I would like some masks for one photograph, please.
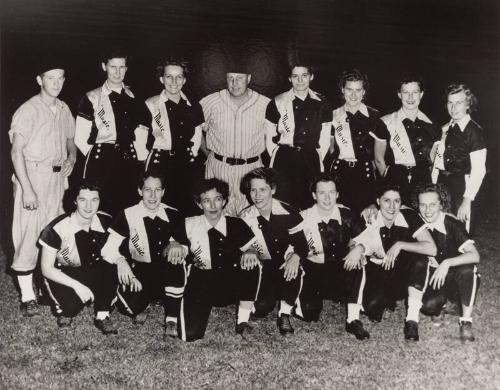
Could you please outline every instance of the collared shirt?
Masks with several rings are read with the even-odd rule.
[[[326,152],[329,146],[330,140],[330,126],[332,119],[332,109],[326,100],[312,91],[304,99],[300,98],[293,94],[293,90],[280,94],[268,104],[266,111],[266,120],[278,128],[274,135],[279,137],[278,143],[284,145],[297,146],[308,149],[316,149],[320,148]],[[278,99],[285,100],[279,105],[290,105],[290,108],[282,108],[283,113],[280,113],[277,101]],[[293,123],[293,128],[287,127],[287,123]],[[322,135],[322,131],[326,131],[326,137]]]
[[[257,239],[256,244],[254,247],[259,253],[259,257],[263,260],[273,260],[280,263],[284,262],[287,255],[293,251],[302,258],[306,257],[308,250],[307,243],[303,229],[303,220],[299,213],[294,210],[289,206],[274,199],[272,201],[272,211],[269,219],[264,218],[256,207],[252,205],[244,209],[240,215],[241,217],[253,231]]]
[[[111,217],[107,214],[99,212],[93,216],[88,231],[84,230],[78,222],[75,212],[68,214],[64,214],[58,217],[49,224],[42,232],[40,236],[39,243],[44,249],[56,253],[56,258],[58,265],[63,266],[77,267],[89,265],[101,259],[101,250],[106,241],[108,235],[106,231],[111,222]]]
[[[304,222],[304,230],[308,244],[309,251],[307,259],[315,263],[323,263],[337,259],[342,259],[348,252],[348,245],[351,238],[357,235],[361,232],[361,224],[354,220],[354,216],[349,209],[341,205],[336,205],[329,216],[320,216],[317,205],[315,205],[310,208],[301,212]]]
[[[222,216],[215,227],[210,224],[204,215],[189,217],[185,219],[184,228],[180,238],[181,242],[187,243],[190,251],[190,259],[195,267],[206,270],[217,269],[235,266],[239,260],[241,253],[249,249],[255,241],[255,236],[245,223],[239,218],[226,216]],[[211,234],[212,231],[217,234]]]
[[[139,105],[131,91],[127,87],[123,86],[120,93],[109,88],[106,81],[102,86],[87,93],[80,102],[78,109],[75,143],[85,156],[93,144],[102,143],[116,143],[122,145],[130,145],[135,139],[135,130],[138,124],[138,115]],[[95,112],[94,105],[99,112]],[[91,102],[91,96],[95,103]]]
[[[486,146],[482,129],[467,113],[457,124],[458,130],[453,126],[455,122],[451,121],[442,127],[442,138],[437,149],[435,164],[436,169],[445,170],[453,174],[463,174],[465,182],[465,191],[463,196],[473,201],[482,183],[486,170]]]
[[[248,88],[248,100],[239,107],[231,101],[230,94],[227,89],[225,89],[207,96],[200,101],[203,111],[205,119],[206,143],[209,149],[218,154],[227,157],[231,157],[247,159],[258,156],[264,151],[265,147],[265,112],[270,99]]]
[[[130,258],[134,261],[148,263],[162,261],[162,251],[167,246],[170,241],[174,240],[174,236],[178,229],[181,219],[177,210],[164,204],[160,205],[156,212],[152,212],[146,208],[141,200],[139,203],[118,213],[108,230],[110,234],[106,243],[102,251],[102,255],[105,260],[111,263],[115,263],[119,258],[124,257]],[[124,240],[127,240],[128,249],[121,245]]]
[[[160,95],[148,99],[142,107],[140,114],[139,123],[149,129],[147,144],[147,149],[156,148],[178,152],[182,154],[188,154],[192,146],[196,144],[199,148],[200,140],[194,140],[196,126],[201,126],[204,122],[203,112],[199,103],[191,103],[185,98],[181,96],[179,102],[177,103],[167,98],[164,90]],[[161,137],[168,138],[168,142],[160,142]],[[168,129],[165,129],[164,122],[168,119]],[[163,136],[162,131],[168,132],[168,136]],[[166,118],[162,117],[166,114]]]
[[[365,255],[370,256],[372,261],[376,263],[381,263],[386,253],[396,241],[404,241],[408,242],[415,241],[417,236],[425,229],[425,225],[421,218],[412,209],[401,209],[395,218],[391,227],[387,227],[380,211],[378,212],[376,217],[371,224],[367,224],[364,230],[357,236],[352,239],[358,244],[362,244],[365,248]]]
[[[438,130],[424,113],[418,111],[415,121],[410,120],[406,115],[402,108],[391,114],[386,115],[381,118],[386,125],[386,129],[380,127],[375,135],[376,139],[385,141],[389,143],[394,155],[394,159],[396,164],[411,166],[415,165],[428,167],[432,165],[430,153],[433,145],[439,138]]]
[[[446,213],[441,212],[437,220],[433,223],[426,223],[425,225],[435,242],[437,249],[437,253],[435,257],[429,257],[432,266],[436,267],[439,264],[446,259],[458,256],[464,252],[464,248],[470,244],[474,244],[465,228],[464,224],[451,215]]]
[[[56,109],[55,113],[44,103],[40,95],[35,95],[17,109],[13,116],[9,136],[12,143],[14,133],[22,137],[26,142],[23,152],[25,161],[50,166],[60,166],[67,157],[67,150],[66,145],[67,139],[75,137],[75,121],[68,106],[60,100],[56,98]]]
[[[354,114],[347,111],[345,105],[339,107],[333,111],[332,130],[332,135],[335,139],[336,146],[333,157],[345,160],[358,161],[372,161],[374,157],[374,140],[375,134],[379,132],[378,127],[385,128],[385,124],[380,120],[380,115],[378,111],[361,103],[358,111]]]

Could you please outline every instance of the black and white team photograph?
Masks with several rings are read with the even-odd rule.
[[[327,0],[152,0],[146,3],[133,0],[5,0],[0,3],[0,338],[0,389],[389,389],[500,389],[499,264],[500,158],[500,5],[497,1]]]

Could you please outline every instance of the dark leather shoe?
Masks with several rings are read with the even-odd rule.
[[[165,324],[164,329],[164,333],[163,337],[164,341],[166,341],[170,338],[176,338],[177,336],[177,323],[176,323],[172,321],[167,321]]]
[[[111,317],[107,317],[102,320],[96,319],[94,320],[94,324],[102,333],[106,335],[111,334],[117,334],[118,332],[117,328],[115,326],[112,322],[110,318]]]
[[[460,323],[459,321],[460,333],[460,338],[462,342],[472,341],[476,340],[472,329],[472,323],[468,321],[461,321]]]
[[[253,332],[253,329],[251,325],[247,322],[241,322],[243,323],[236,324],[235,330],[237,334],[243,336],[254,333]]]
[[[294,330],[291,324],[290,319],[290,315],[286,314],[283,314],[277,318],[277,325],[280,333],[284,336],[294,333]]]
[[[414,321],[410,320],[411,321],[405,321],[404,330],[405,339],[408,340],[419,341],[418,327],[418,323]]]
[[[40,315],[40,309],[38,303],[34,300],[29,300],[31,301],[23,302],[21,303],[20,308],[23,317],[31,317]]]
[[[361,321],[359,320],[355,320],[349,323],[347,321],[346,324],[345,328],[347,332],[353,334],[358,340],[362,340],[370,338],[370,336],[369,332],[365,330]]]

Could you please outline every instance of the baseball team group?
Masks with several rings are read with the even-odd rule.
[[[20,291],[21,315],[30,317],[41,314],[40,301],[48,303],[59,327],[74,327],[73,318],[91,302],[95,311],[94,325],[105,335],[119,332],[111,317],[121,313],[140,326],[152,315],[151,305],[160,303],[164,307],[163,335],[189,341],[204,338],[212,307],[235,305],[235,333],[249,339],[260,322],[275,316],[278,331],[284,336],[294,335],[293,321],[319,322],[324,300],[334,300],[345,307],[345,331],[362,341],[370,337],[360,318],[380,323],[386,311],[405,304],[406,316],[402,326],[405,340],[419,341],[418,323],[421,313],[430,316],[435,326],[443,326],[448,315],[457,315],[461,341],[473,341],[472,313],[480,282],[478,271],[479,255],[474,242],[475,199],[486,173],[486,146],[482,129],[471,117],[478,101],[468,86],[459,83],[446,86],[444,97],[450,120],[440,127],[418,108],[425,93],[424,82],[418,74],[404,73],[395,92],[402,103],[397,111],[384,115],[363,102],[370,85],[367,76],[355,68],[341,73],[337,87],[345,103],[334,109],[322,94],[310,88],[315,76],[314,65],[295,59],[288,67],[289,89],[271,99],[250,88],[252,75],[245,63],[233,62],[226,75],[227,87],[194,102],[182,92],[189,77],[187,64],[182,58],[168,57],[156,69],[162,92],[140,101],[124,83],[129,63],[128,53],[112,50],[102,58],[103,84],[85,94],[78,105],[76,121],[67,104],[57,98],[64,86],[66,65],[53,59],[43,62],[33,74],[41,90],[14,113],[9,133],[13,166],[14,202],[12,233],[15,252],[11,267]],[[63,196],[72,207],[63,208]],[[41,283],[33,276],[41,270]]]

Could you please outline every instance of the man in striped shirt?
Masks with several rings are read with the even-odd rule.
[[[230,197],[225,210],[226,214],[234,216],[249,204],[246,198],[239,190],[241,178],[247,173],[256,168],[263,166],[260,155],[265,151],[265,112],[270,99],[248,88],[251,78],[244,66],[232,66],[227,74],[227,89],[216,92],[207,96],[200,101],[205,116],[204,141],[201,148],[207,156],[205,178],[215,177],[229,183],[230,189]]]

